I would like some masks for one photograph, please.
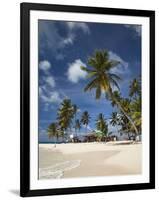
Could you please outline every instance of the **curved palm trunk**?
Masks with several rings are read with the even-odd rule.
[[[118,99],[114,99],[118,107],[124,114],[130,122],[132,125],[134,129],[136,134],[138,135],[139,132],[138,131],[133,121],[129,115],[127,115],[127,114],[124,110],[120,104],[117,100]]]
[[[138,135],[139,133],[133,121],[130,116],[126,113],[116,98],[114,98],[112,93],[110,90],[110,93],[109,93],[112,99],[114,100],[118,107],[123,113],[125,115],[132,125],[134,129],[136,134]]]

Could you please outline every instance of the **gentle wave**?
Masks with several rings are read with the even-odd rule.
[[[62,177],[64,172],[65,171],[70,170],[79,166],[81,162],[80,160],[73,160],[71,161],[67,161],[55,164],[55,165],[45,168],[39,168],[39,178],[42,179],[56,178],[57,179]]]

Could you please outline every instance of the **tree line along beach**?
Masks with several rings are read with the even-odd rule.
[[[142,171],[142,154],[141,131],[141,126],[142,122],[141,115],[141,80],[139,76],[129,81],[129,93],[128,97],[123,97],[118,82],[121,82],[121,77],[117,74],[111,72],[111,69],[115,67],[119,64],[119,61],[114,60],[110,60],[108,51],[104,50],[97,50],[88,60],[88,64],[90,67],[81,66],[81,70],[87,73],[86,79],[88,80],[87,85],[83,88],[84,92],[94,91],[94,98],[98,101],[104,95],[106,100],[110,102],[112,107],[114,110],[110,116],[106,118],[104,114],[106,112],[103,107],[103,113],[99,113],[95,118],[94,123],[94,128],[90,130],[88,127],[92,117],[91,118],[92,113],[90,113],[86,110],[79,114],[80,107],[73,102],[68,98],[63,99],[57,110],[57,116],[55,121],[51,122],[47,129],[47,134],[51,144],[39,144],[39,179],[56,178],[81,177],[94,176],[132,175],[135,174],[140,174]],[[109,125],[114,127],[113,131],[109,131]]]

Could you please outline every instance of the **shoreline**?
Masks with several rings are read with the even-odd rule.
[[[127,175],[140,174],[142,170],[142,157],[141,159],[142,143],[136,144],[120,144],[114,145],[116,144],[100,143],[75,143],[57,144],[55,148],[53,144],[39,144],[39,175],[40,179],[55,178],[67,178],[78,177],[99,176]]]

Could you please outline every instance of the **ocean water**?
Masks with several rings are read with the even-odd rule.
[[[39,141],[38,144],[62,144],[67,142],[61,141],[56,142],[52,141]]]
[[[64,172],[70,170],[79,166],[80,166],[81,161],[79,160],[73,160],[69,161],[66,161],[57,163],[51,166],[44,168],[39,168],[39,179],[49,179],[56,178],[56,179],[64,177],[63,176]]]

